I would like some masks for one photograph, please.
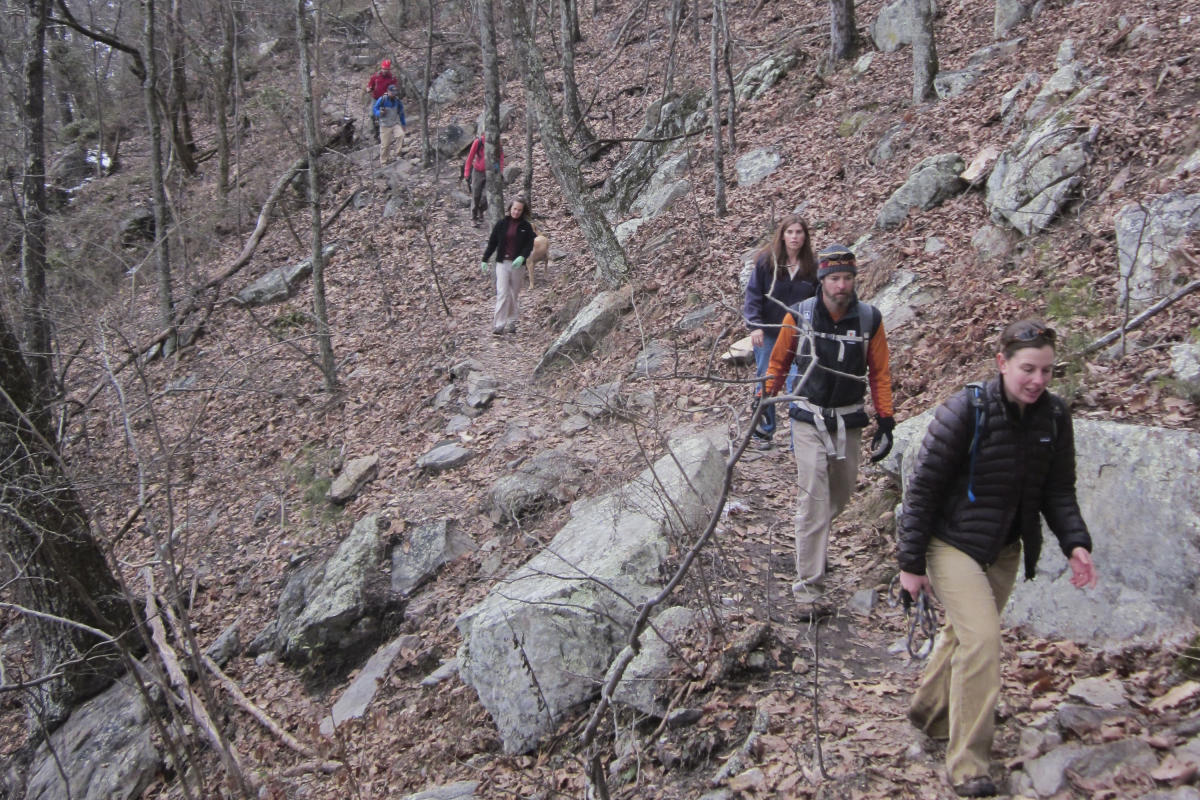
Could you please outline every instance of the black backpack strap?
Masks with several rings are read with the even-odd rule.
[[[973,382],[966,385],[971,413],[973,431],[969,449],[967,495],[968,501],[973,503],[976,499],[973,489],[973,478],[977,455],[987,416],[987,409],[983,382]]]

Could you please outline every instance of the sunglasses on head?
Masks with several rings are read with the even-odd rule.
[[[1041,339],[1053,344],[1057,338],[1054,329],[1044,325],[1033,323],[1025,323],[1009,334],[1009,342],[1030,342]]]

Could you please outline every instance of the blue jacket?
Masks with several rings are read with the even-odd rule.
[[[382,126],[393,126],[397,124],[406,127],[406,122],[403,104],[399,98],[393,98],[385,95],[376,100],[372,108],[372,115],[379,119]]]

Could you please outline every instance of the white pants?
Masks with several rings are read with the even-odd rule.
[[[519,314],[519,295],[525,284],[525,269],[523,265],[519,268],[513,268],[511,260],[498,262],[496,266],[496,287],[497,297],[494,317],[493,328],[498,329],[517,321]]]

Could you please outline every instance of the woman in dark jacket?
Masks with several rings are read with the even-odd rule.
[[[925,436],[908,484],[898,531],[901,586],[913,597],[935,591],[948,616],[908,713],[913,724],[935,738],[948,738],[946,768],[958,796],[989,797],[998,791],[988,772],[996,705],[1000,688],[1000,616],[1013,586],[1024,547],[1026,579],[1034,577],[1042,539],[1039,514],[1044,517],[1068,560],[1072,584],[1080,588],[1095,586],[1097,576],[1090,554],[1092,543],[1076,499],[1073,427],[1064,401],[1046,391],[1054,370],[1055,332],[1037,320],[1022,320],[1004,328],[997,360],[999,375],[978,389],[969,386],[939,406]]]
[[[814,295],[816,284],[816,263],[806,220],[798,215],[788,215],[780,222],[769,244],[759,252],[747,285],[744,306],[744,318],[749,329],[756,362],[756,378],[765,375],[784,315],[799,302]],[[775,405],[768,405],[763,411],[755,436],[760,447],[769,448],[776,426]],[[756,386],[755,397],[761,395],[761,383]],[[789,377],[786,389],[791,392],[792,382]]]
[[[494,251],[497,255],[496,278],[497,297],[492,334],[516,333],[519,313],[519,296],[525,282],[524,265],[532,250],[535,235],[529,220],[529,208],[525,199],[519,197],[511,202],[508,213],[498,221],[491,231],[481,264],[483,274],[488,274],[488,260]]]

